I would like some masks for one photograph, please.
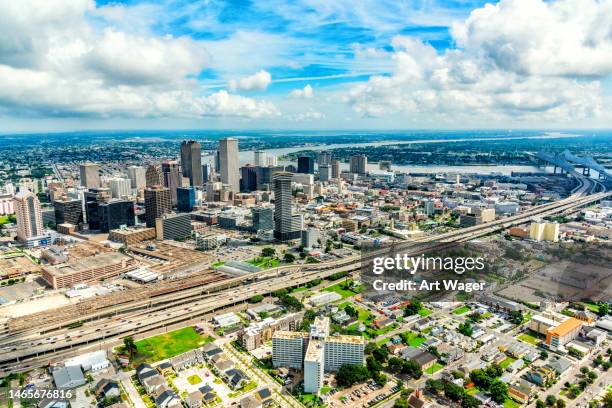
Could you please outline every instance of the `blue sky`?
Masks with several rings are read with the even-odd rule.
[[[612,0],[503,0],[489,3],[478,0],[373,0],[159,1],[27,0],[20,2],[0,2],[0,117],[7,131],[124,128],[304,128],[312,129],[493,128],[555,128],[610,127],[610,96],[612,92]]]

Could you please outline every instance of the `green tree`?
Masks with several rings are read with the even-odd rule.
[[[566,403],[565,400],[561,399],[559,399],[558,401],[557,399],[556,406],[558,408],[564,408],[566,407]]]
[[[493,400],[501,405],[508,397],[508,389],[507,385],[500,380],[494,380],[489,389],[489,392]]]
[[[467,322],[461,323],[458,327],[458,332],[466,336],[470,337],[473,333],[473,329],[472,325],[469,321],[465,321]]]
[[[523,320],[523,316],[521,312],[519,311],[511,311],[509,314],[509,321],[514,324],[521,324]]]
[[[275,248],[271,247],[266,247],[262,249],[261,253],[263,257],[273,257],[276,255],[276,251]]]
[[[536,399],[536,408],[545,408],[546,406],[546,405],[542,400],[538,399],[537,401]]]
[[[342,387],[348,387],[354,384],[364,382],[370,377],[370,372],[365,366],[360,364],[354,365],[343,364],[339,369],[336,375],[336,380],[338,385]]]
[[[464,408],[476,408],[480,406],[481,405],[480,401],[476,398],[470,395],[465,394],[467,395],[464,395],[461,401],[461,407]]]
[[[263,300],[263,296],[261,295],[253,295],[249,300],[250,303],[258,303],[262,301]]]
[[[409,305],[407,305],[404,309],[404,315],[407,316],[417,315],[422,308],[422,304],[423,303],[416,299],[411,301]]]
[[[132,359],[135,354],[137,353],[138,349],[136,344],[132,336],[128,336],[123,339],[124,346],[126,351],[131,359]]]
[[[284,258],[283,258],[285,263],[293,263],[295,260],[295,256],[292,254],[287,252],[287,253],[284,254]]]
[[[599,308],[598,311],[598,315],[602,317],[608,315],[610,312],[610,306],[608,303],[604,302],[597,303]]]
[[[551,406],[555,405],[556,401],[556,397],[553,395],[548,395],[545,401],[547,406]]]

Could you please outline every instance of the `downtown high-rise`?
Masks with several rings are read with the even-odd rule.
[[[236,193],[240,191],[239,157],[238,156],[238,140],[234,138],[226,138],[219,141],[219,163],[221,180],[222,184],[225,184],[229,186],[230,191]]]
[[[292,173],[286,172],[278,172],[273,176],[274,194],[275,198],[274,217],[274,237],[281,241],[285,241],[300,238],[300,231],[295,224],[292,213]]]
[[[203,186],[201,155],[201,146],[197,141],[191,140],[182,142],[180,151],[181,153],[181,163],[183,176],[187,177],[191,186]]]

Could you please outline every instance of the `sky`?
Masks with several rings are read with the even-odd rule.
[[[101,1],[87,0],[0,0],[0,133],[97,129],[439,129],[530,128],[551,129],[612,128],[612,0],[504,0],[489,3],[479,0],[227,0]]]

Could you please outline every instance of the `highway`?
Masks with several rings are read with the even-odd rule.
[[[257,294],[265,295],[279,289],[301,285],[318,278],[323,278],[339,272],[359,270],[361,263],[361,255],[354,255],[349,257],[319,264],[293,265],[270,269],[245,276],[221,281],[160,296],[113,305],[84,316],[79,316],[4,333],[0,339],[0,375],[23,371],[63,359],[87,350],[109,347],[118,343],[120,339],[128,335],[139,337],[154,330],[199,318],[232,305],[243,302]],[[423,237],[415,241],[406,242],[405,246],[420,252],[416,244],[462,242],[475,239],[509,227],[523,224],[544,216],[576,210],[609,196],[609,192],[589,194],[594,191],[595,183],[583,182],[573,195],[563,200],[535,207],[516,215],[491,222],[439,235]],[[387,249],[367,253],[368,258],[388,253]],[[71,328],[65,326],[75,322],[83,322],[82,326]]]

